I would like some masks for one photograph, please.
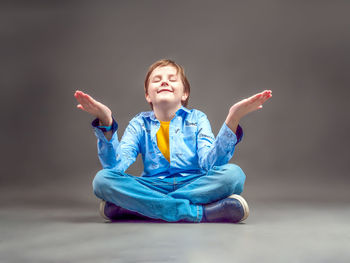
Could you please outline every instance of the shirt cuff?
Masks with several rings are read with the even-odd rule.
[[[225,141],[228,142],[228,146],[231,147],[236,145],[242,140],[243,136],[243,130],[241,126],[239,124],[237,127],[236,133],[235,133],[229,128],[225,122],[224,123],[219,133],[221,136],[225,137]]]
[[[99,119],[97,118],[93,120],[91,124],[93,128],[97,129],[103,132],[103,130],[97,126],[99,126]],[[112,133],[116,132],[118,128],[118,124],[117,123],[112,116],[113,123],[112,121],[112,130],[111,128]]]
[[[237,144],[242,140],[243,136],[243,130],[241,126],[239,124],[237,127],[236,134],[237,140],[236,144]]]

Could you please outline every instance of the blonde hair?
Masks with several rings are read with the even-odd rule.
[[[186,100],[182,102],[183,107],[187,107],[189,98],[190,96],[190,85],[185,74],[184,68],[173,61],[168,59],[162,59],[155,62],[150,66],[146,75],[146,76],[144,84],[145,93],[148,94],[148,88],[150,79],[149,79],[152,73],[156,68],[161,67],[168,66],[172,66],[177,70],[177,74],[179,74],[181,78],[184,88],[184,92],[188,95]],[[151,102],[150,104],[153,111],[153,106]]]

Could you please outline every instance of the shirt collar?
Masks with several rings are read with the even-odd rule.
[[[177,116],[181,115],[182,112],[190,113],[190,110],[185,107],[183,105],[176,111],[175,116]],[[151,111],[149,117],[152,119],[150,120],[157,121],[156,117],[155,116],[154,111]]]

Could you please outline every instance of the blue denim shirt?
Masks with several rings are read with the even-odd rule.
[[[97,140],[98,156],[103,168],[108,168],[123,172],[135,161],[139,153],[141,153],[144,166],[144,170],[140,176],[155,176],[160,178],[164,178],[175,173],[185,176],[195,173],[203,173],[215,166],[227,164],[234,154],[235,146],[243,137],[243,129],[238,125],[237,132],[237,136],[224,122],[216,138],[213,135],[209,121],[206,115],[201,111],[194,109],[188,109],[183,106],[181,106],[170,123],[169,130],[170,164],[158,148],[156,134],[160,126],[160,123],[155,116],[153,111],[142,112],[136,115],[129,123],[120,141],[119,142],[117,133],[118,125],[113,118],[112,130],[113,136],[109,142],[104,135],[103,131],[97,128],[100,120],[96,119],[92,122]]]

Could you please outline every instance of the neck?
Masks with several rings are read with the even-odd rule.
[[[181,108],[181,104],[174,107],[169,108],[165,107],[164,108],[158,107],[153,107],[153,110],[157,119],[160,121],[171,121],[174,117],[177,111],[177,110]]]

